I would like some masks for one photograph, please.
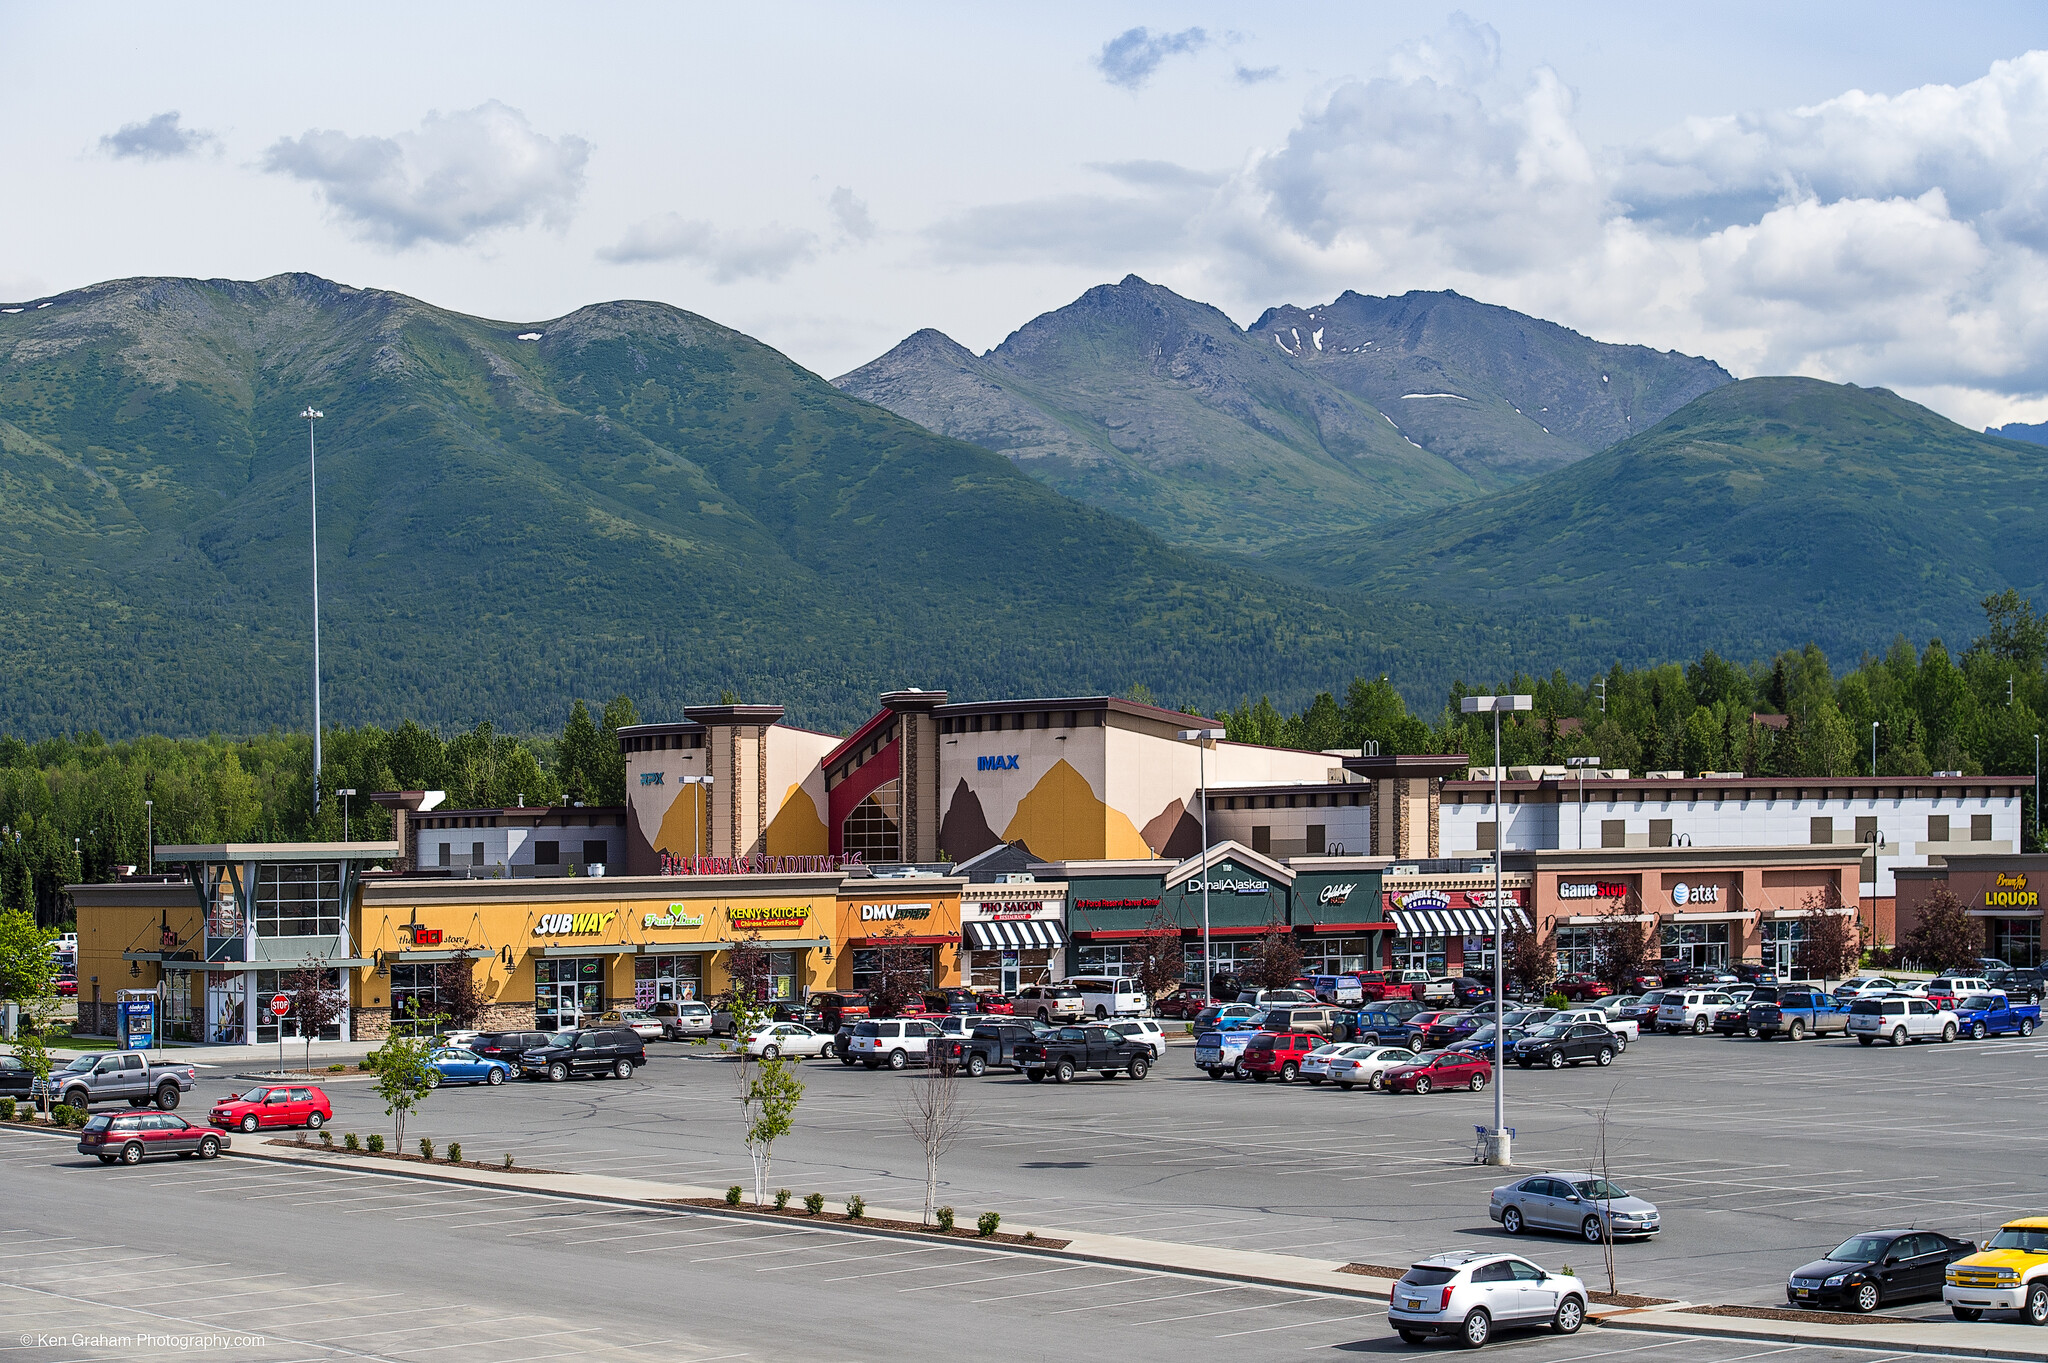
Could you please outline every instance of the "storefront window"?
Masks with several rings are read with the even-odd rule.
[[[296,970],[264,970],[254,972],[254,987],[258,1002],[257,1041],[274,1044],[279,1040],[280,1020],[269,1010],[269,1002],[279,992],[290,994]],[[323,970],[323,988],[331,994],[341,990],[339,969]],[[320,1031],[315,1039],[327,1041],[340,1040],[342,1033],[339,1018]],[[295,1039],[300,1036],[296,1021],[289,1013],[282,1021],[283,1035]],[[421,968],[431,971],[435,968],[430,966]]]
[[[342,869],[339,863],[308,864],[259,864],[254,919],[256,934],[261,937],[337,937],[342,931],[341,891]]]
[[[2024,919],[1993,919],[1992,955],[2016,968],[2031,968],[2040,964],[2040,920]]]
[[[882,949],[867,948],[854,950],[852,954],[852,988],[857,989],[872,989],[876,986],[881,965]],[[935,952],[932,947],[897,947],[890,949],[920,963],[921,987],[933,987],[936,982]]]
[[[1803,919],[1765,920],[1762,926],[1762,963],[1783,978],[1790,978],[1795,968],[1799,944],[1806,936],[1806,925]]]
[[[390,1002],[392,1009],[392,1032],[397,1035],[413,1035],[415,1031],[432,1032],[431,1020],[438,1011],[438,965],[430,963],[391,964]]]
[[[1377,957],[1372,936],[1307,938],[1303,940],[1302,972],[1306,974],[1336,975],[1374,969]]]
[[[1391,968],[1398,970],[1412,969],[1425,971],[1433,977],[1441,977],[1447,970],[1447,939],[1441,936],[1397,936],[1393,939]]]
[[[1096,976],[1119,977],[1136,971],[1136,951],[1127,945],[1082,945],[1077,950],[1078,974],[1082,976]]]
[[[1481,936],[1466,936],[1461,940],[1462,960],[1463,974],[1491,977],[1494,967],[1494,938],[1492,934]]]
[[[796,967],[797,953],[789,951],[769,952],[770,965],[769,971],[770,999],[778,1001],[788,1001],[796,996]]]
[[[1595,968],[1597,958],[1596,929],[1592,927],[1558,928],[1555,934],[1558,970],[1561,975],[1590,974]]]
[[[1052,951],[1042,948],[1026,949],[979,949],[972,953],[968,986],[974,990],[1013,994],[1026,985],[1050,983],[1052,978]]]
[[[848,814],[842,826],[842,850],[849,854],[859,854],[866,863],[900,862],[900,780],[892,779],[875,789]]]
[[[635,999],[638,1006],[650,1008],[653,1004],[698,999],[702,992],[702,957],[698,954],[689,954],[637,957],[635,963]]]
[[[599,958],[537,958],[536,963],[535,1006],[536,1026],[543,1030],[560,1030],[573,1028],[593,1020],[604,1011],[604,988],[603,961]]]
[[[1725,968],[1729,960],[1729,925],[1725,923],[1668,923],[1661,928],[1660,939],[1665,960],[1697,968]]]
[[[238,1044],[245,1040],[245,1008],[247,977],[243,972],[208,972],[206,989],[206,1029],[208,1040],[218,1044]]]
[[[1213,941],[1217,973],[1226,973],[1242,977],[1250,972],[1256,960],[1256,942]],[[1203,943],[1197,936],[1187,943],[1185,977],[1187,981],[1198,984],[1202,982]]]

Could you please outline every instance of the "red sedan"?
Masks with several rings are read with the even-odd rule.
[[[1490,1061],[1472,1053],[1460,1051],[1443,1051],[1412,1064],[1387,1071],[1384,1078],[1386,1088],[1391,1091],[1423,1094],[1438,1089],[1462,1088],[1475,1092],[1483,1090],[1493,1077]]]
[[[264,1085],[215,1102],[209,1116],[210,1121],[220,1128],[253,1132],[260,1128],[306,1127],[317,1130],[332,1118],[331,1103],[323,1091],[316,1087]]]
[[[1574,1001],[1590,1001],[1612,995],[1614,991],[1610,986],[1590,976],[1577,975],[1567,977],[1559,982],[1558,990],[1566,999]]]

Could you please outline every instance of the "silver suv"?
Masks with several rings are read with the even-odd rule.
[[[847,1047],[846,1061],[858,1060],[870,1071],[884,1066],[900,1070],[910,1063],[928,1064],[933,1043],[944,1035],[937,1024],[923,1019],[861,1020],[854,1025]]]
[[[1576,1276],[1550,1273],[1518,1255],[1465,1251],[1434,1256],[1414,1264],[1390,1292],[1388,1321],[1406,1344],[1420,1344],[1433,1335],[1452,1335],[1468,1348],[1484,1346],[1497,1327],[1548,1326],[1556,1333],[1569,1334],[1578,1331],[1586,1316],[1588,1290]]]

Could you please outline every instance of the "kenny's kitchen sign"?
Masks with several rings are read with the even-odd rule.
[[[802,927],[807,921],[811,911],[807,906],[730,907],[727,912],[728,922],[734,929],[776,929]]]

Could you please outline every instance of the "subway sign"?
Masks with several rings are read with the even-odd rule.
[[[580,913],[557,913],[541,915],[533,927],[533,936],[574,935],[595,935],[606,931],[617,916],[615,912],[584,912]]]
[[[1996,878],[1996,887],[1986,891],[1983,903],[1987,907],[2036,908],[2040,906],[2039,891],[2027,889],[2028,879],[2024,873],[1999,873]]]

